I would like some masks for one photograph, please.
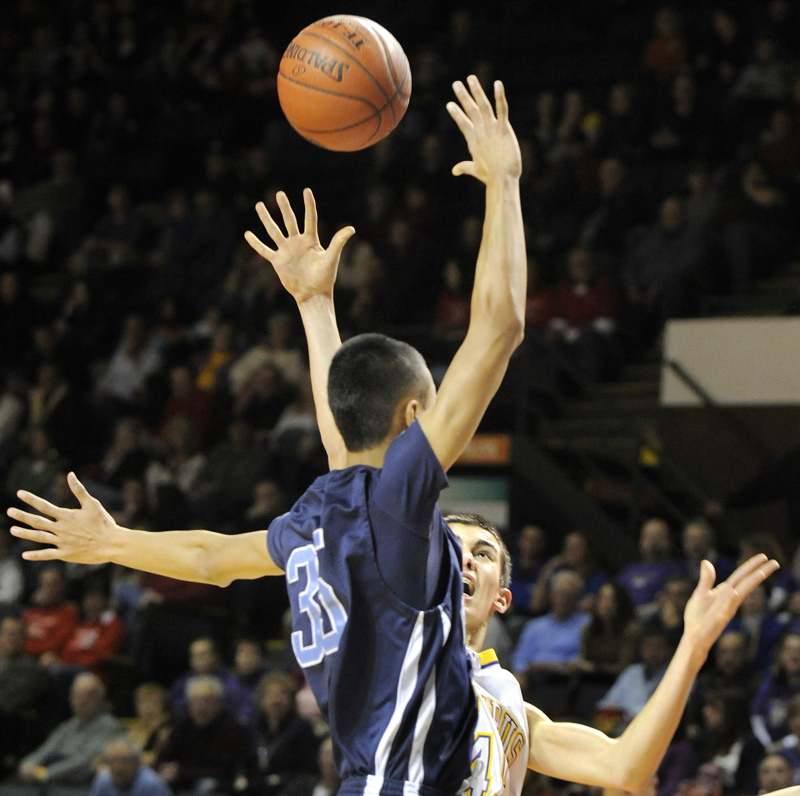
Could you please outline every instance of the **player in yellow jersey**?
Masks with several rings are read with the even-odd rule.
[[[468,646],[477,654],[472,677],[479,700],[479,717],[474,745],[472,776],[462,791],[469,796],[519,796],[524,774],[521,757],[529,769],[566,781],[633,792],[641,791],[654,775],[681,718],[689,690],[710,649],[747,594],[778,568],[777,562],[758,555],[741,565],[725,582],[714,587],[714,568],[708,561],[703,562],[700,581],[686,607],[684,633],[662,681],[646,705],[619,738],[612,739],[592,727],[566,722],[553,722],[537,708],[524,702],[513,675],[499,666],[493,653],[480,652],[492,614],[505,612],[511,603],[509,554],[497,530],[476,515],[451,515],[444,517],[462,544],[465,616]]]

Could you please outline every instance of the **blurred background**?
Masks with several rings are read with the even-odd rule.
[[[660,776],[659,793],[750,794],[793,781],[800,768],[800,585],[800,249],[800,11],[792,0],[657,3],[644,0],[352,3],[346,8],[236,0],[5,0],[0,18],[0,488],[9,506],[21,487],[69,505],[66,474],[72,468],[125,526],[154,530],[204,527],[230,534],[268,527],[327,466],[314,419],[303,336],[296,310],[269,267],[242,240],[245,229],[261,230],[253,205],[284,189],[296,205],[307,185],[317,194],[323,244],[345,223],[358,230],[343,256],[335,299],[343,336],[378,330],[407,340],[421,349],[438,381],[464,334],[483,213],[482,186],[449,173],[467,150],[445,107],[455,78],[503,79],[523,154],[522,194],[529,266],[526,338],[472,445],[453,469],[442,509],[481,511],[500,526],[515,557],[514,607],[491,633],[502,660],[520,676],[528,697],[550,712],[619,732],[653,689],[680,633],[682,610],[705,556],[725,575],[738,558],[763,550],[784,566],[746,605],[712,655]],[[4,516],[0,522],[0,763],[8,779],[0,791],[42,787],[19,767],[80,707],[82,690],[110,723],[77,773],[52,776],[48,788],[87,791],[102,755],[110,766],[139,754],[136,747],[104,747],[121,727],[139,736],[151,764],[179,791],[269,791],[271,796],[335,791],[324,731],[285,643],[286,594],[280,579],[236,583],[224,590],[108,568],[24,564]],[[294,33],[321,16],[339,11],[372,17],[396,35],[412,62],[413,88],[407,116],[384,142],[358,153],[330,153],[305,142],[284,121],[275,95],[278,60]],[[249,729],[216,773],[177,781],[168,765],[181,754],[167,730],[184,721],[183,738],[201,726],[182,693],[188,673],[210,675],[224,686],[225,717]],[[545,649],[542,619],[571,627],[567,649]],[[574,793],[578,786],[530,778],[529,792]]]

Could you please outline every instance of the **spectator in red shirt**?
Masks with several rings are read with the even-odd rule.
[[[606,275],[597,275],[592,254],[588,249],[577,247],[569,252],[567,262],[568,277],[557,285],[554,296],[553,317],[549,325],[549,335],[554,344],[561,347],[583,377],[590,381],[612,377],[620,355],[618,342],[615,336],[617,305],[617,299],[611,283]]]
[[[85,592],[82,602],[82,617],[74,627],[71,634],[58,653],[45,653],[41,659],[44,664],[65,664],[89,670],[102,677],[104,670],[103,663],[111,657],[121,652],[125,637],[125,628],[121,620],[114,611],[109,609],[109,601],[103,589],[96,585],[90,585]]]
[[[46,566],[39,572],[38,585],[32,597],[32,605],[24,612],[23,617],[28,629],[26,652],[38,659],[46,653],[59,654],[79,621],[79,614],[76,607],[65,600],[67,581],[60,566]]]

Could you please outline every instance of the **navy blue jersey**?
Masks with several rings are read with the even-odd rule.
[[[268,548],[273,561],[285,570],[293,618],[292,649],[330,726],[338,766],[344,780],[339,793],[379,796],[455,795],[469,774],[471,745],[477,713],[464,637],[463,592],[460,545],[440,515],[435,503],[447,479],[417,422],[390,444],[383,467],[353,466],[319,477],[288,513],[276,519],[269,527]],[[441,553],[434,603],[420,610],[399,598],[380,566],[377,548],[385,534],[405,533],[408,549],[434,537],[441,543],[435,548]],[[423,592],[426,573],[409,565],[405,577],[417,579]]]

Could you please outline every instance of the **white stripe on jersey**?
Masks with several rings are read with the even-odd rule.
[[[380,792],[383,785],[384,778],[370,774],[366,776],[366,781],[363,793],[363,796],[380,796]]]
[[[409,781],[405,781],[403,788],[403,796],[419,796],[419,783]]]
[[[424,781],[424,747],[434,716],[436,705],[436,690],[435,683],[437,668],[434,666],[425,685],[422,704],[417,717],[409,762],[406,786],[410,783],[420,783]]]
[[[446,643],[449,638],[452,625],[451,619],[445,611],[443,606],[439,605],[439,610],[440,616],[442,623],[442,629],[443,635],[442,646]]]
[[[424,781],[424,746],[434,717],[436,706],[436,691],[435,684],[437,673],[436,667],[434,667],[425,686],[422,704],[417,719],[410,757],[407,779],[411,782],[419,783]],[[443,644],[447,642],[451,628],[451,620],[441,605],[439,610],[442,626]]]
[[[385,730],[376,748],[374,768],[376,777],[383,780],[393,744],[409,702],[417,685],[419,665],[422,649],[425,613],[419,611],[406,651],[398,681],[394,710]]]

